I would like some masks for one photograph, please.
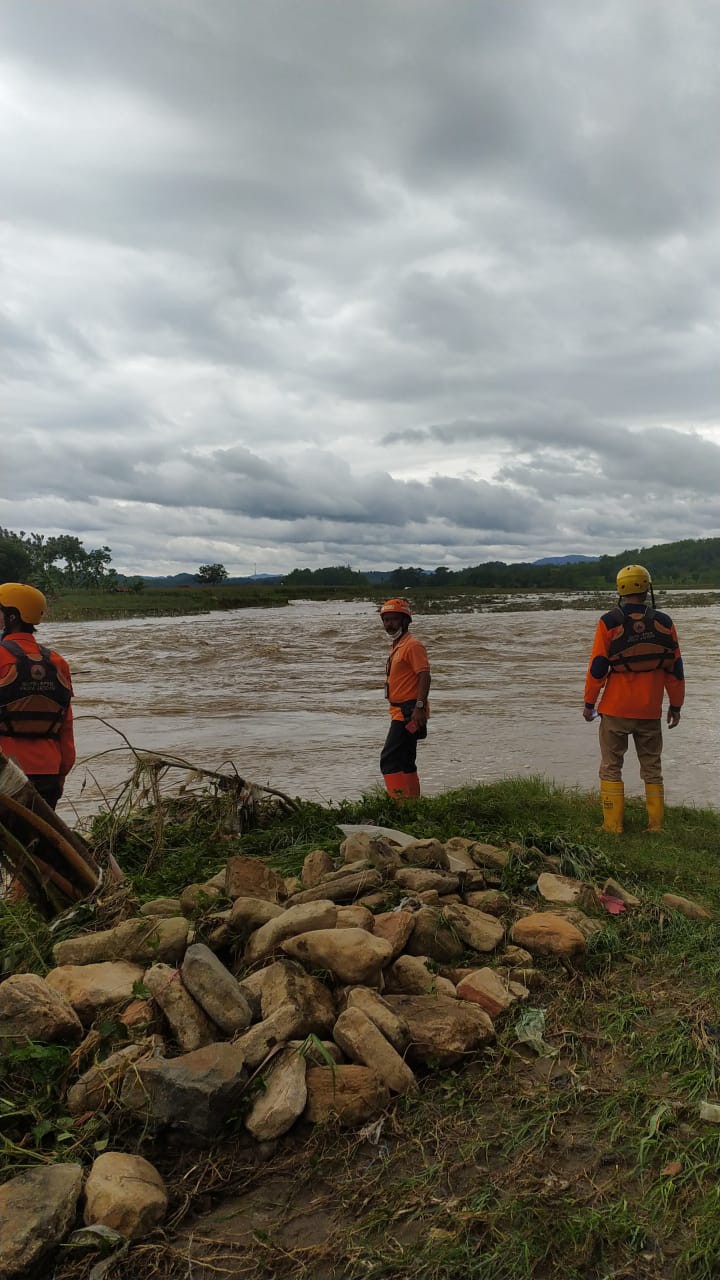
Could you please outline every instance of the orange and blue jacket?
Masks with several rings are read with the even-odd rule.
[[[0,733],[0,748],[6,756],[14,760],[27,775],[58,775],[65,778],[75,763],[76,755],[74,739],[72,707],[69,703],[62,715],[58,730],[53,736],[31,737],[21,737]],[[14,683],[17,671],[16,658],[0,644],[0,689]],[[15,632],[6,638],[23,650],[31,658],[42,657],[35,635],[29,632]],[[64,658],[56,652],[51,650],[50,657],[61,685],[72,695],[73,691],[69,667]]]
[[[601,692],[600,714],[629,719],[660,719],[662,712],[663,698],[666,691],[671,708],[678,710],[683,705],[685,693],[684,669],[676,629],[669,615],[638,603],[624,603],[602,616],[597,626],[585,684],[584,696],[586,708],[594,707]]]
[[[414,701],[418,693],[418,678],[420,673],[430,670],[428,655],[424,645],[407,631],[393,643],[387,663],[387,672],[386,695],[390,704],[390,715],[393,720],[403,721],[404,717],[401,704]],[[428,716],[430,708],[426,708]]]

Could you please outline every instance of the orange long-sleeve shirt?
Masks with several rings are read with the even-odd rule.
[[[0,747],[5,755],[14,760],[27,775],[58,775],[64,778],[74,765],[76,757],[74,738],[72,706],[69,705],[62,721],[59,738],[23,739],[0,734]],[[38,642],[33,634],[28,632],[14,632],[9,638],[32,657],[39,656]],[[56,652],[51,650],[51,657],[62,683],[72,691],[70,670],[64,658]],[[0,646],[0,684],[11,675],[16,661],[12,654]]]
[[[656,621],[671,637],[674,647],[674,665],[671,671],[657,670],[642,672],[610,671],[609,655],[612,642],[622,634],[623,627],[617,625],[617,610],[612,610],[598,621],[586,678],[584,695],[586,706],[593,707],[601,693],[599,712],[611,716],[635,719],[659,719],[662,713],[663,698],[666,691],[671,706],[678,709],[683,705],[685,693],[684,669],[676,629],[669,615],[656,610]],[[635,603],[621,606],[625,612],[637,611],[643,607]]]

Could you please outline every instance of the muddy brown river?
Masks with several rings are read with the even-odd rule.
[[[78,763],[69,781],[61,810],[69,820],[74,806],[83,815],[101,805],[101,791],[111,797],[131,770],[132,759],[119,737],[95,717],[101,717],[121,729],[136,748],[169,752],[210,768],[231,760],[243,776],[321,802],[356,797],[380,782],[378,759],[388,720],[382,689],[388,645],[373,607],[359,602],[299,602],[280,609],[251,609],[193,617],[44,625],[39,638],[67,656],[75,675]],[[414,631],[428,645],[433,671],[429,739],[417,751],[422,787],[428,793],[514,774],[541,774],[562,784],[597,786],[597,728],[581,719],[584,675],[597,614],[568,609],[417,616]],[[720,608],[712,606],[673,609],[687,666],[688,696],[681,725],[665,736],[664,768],[669,803],[716,804],[720,705],[715,675],[720,657]],[[642,790],[632,748],[625,771],[629,791]]]

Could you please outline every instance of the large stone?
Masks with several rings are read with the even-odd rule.
[[[474,951],[485,952],[493,951],[504,939],[505,932],[503,927],[494,916],[463,904],[452,904],[445,909],[446,921],[465,945]]]
[[[475,864],[481,867],[487,867],[499,870],[503,870],[509,862],[510,856],[508,851],[483,842],[474,842],[471,848],[470,852]]]
[[[253,932],[272,920],[284,914],[284,907],[278,903],[259,898],[237,897],[224,923],[223,940],[242,940],[246,938]]]
[[[228,1118],[236,1113],[245,1087],[246,1076],[244,1054],[239,1044],[215,1043],[173,1059],[150,1059],[138,1063],[125,1075],[121,1095],[122,1105],[144,1120],[159,1125],[171,1125],[202,1138],[214,1138],[219,1135]]]
[[[567,876],[547,872],[543,872],[538,878],[537,887],[541,896],[548,902],[573,905],[581,895],[586,887],[581,881]]]
[[[333,1033],[333,1038],[342,1050],[351,1060],[371,1068],[393,1093],[404,1093],[417,1089],[417,1083],[413,1073],[403,1059],[383,1035],[378,1028],[360,1008],[350,1007],[341,1014],[336,1023]]]
[[[343,1127],[354,1128],[377,1116],[389,1102],[390,1096],[389,1090],[372,1069],[358,1064],[347,1064],[332,1068],[327,1066],[308,1067],[306,1079],[307,1091],[307,1104],[304,1118],[313,1123],[323,1123],[336,1118]]]
[[[0,1185],[0,1277],[4,1280],[34,1272],[43,1258],[60,1244],[74,1223],[83,1177],[82,1165],[75,1163],[56,1163],[31,1169]]]
[[[564,919],[577,927],[586,939],[602,931],[607,921],[590,917],[577,907],[555,905],[552,909],[553,914]]]
[[[56,965],[76,964],[80,965],[113,960],[121,960],[144,965],[157,961],[173,964],[181,959],[186,948],[188,936],[188,920],[183,916],[166,918],[134,918],[124,922],[112,929],[77,936],[57,943],[52,950]]]
[[[641,899],[623,887],[621,883],[612,878],[608,878],[605,882],[601,891],[611,897],[618,898],[627,908],[636,908],[641,906]]]
[[[370,932],[374,931],[375,918],[372,912],[363,906],[357,904],[345,906],[339,906],[337,910],[336,927],[341,928],[355,927],[364,929]]]
[[[405,910],[400,910],[380,914],[374,917],[373,931],[375,936],[383,938],[390,943],[392,949],[391,954],[391,960],[397,958],[404,950],[415,926],[415,913]]]
[[[409,955],[401,955],[385,972],[385,991],[394,994],[439,994],[455,997],[455,987],[449,980],[431,971],[427,966],[427,958]]]
[[[283,878],[257,858],[238,856],[229,859],[227,866],[225,884],[225,892],[227,897],[234,899],[241,897],[257,898],[275,902],[284,899],[286,892]]]
[[[302,1030],[298,1034],[305,1036],[313,1032],[320,1037],[331,1032],[336,1018],[334,1001],[331,993],[319,979],[306,973],[302,966],[290,960],[278,960],[266,969],[261,994],[261,1012],[264,1019],[268,1018],[284,1006],[293,1004],[300,1016]]]
[[[533,913],[518,920],[512,928],[512,941],[534,955],[571,959],[585,950],[586,942],[584,935],[575,925],[556,914],[551,912]]]
[[[456,892],[459,887],[459,880],[457,875],[429,869],[409,867],[405,866],[395,872],[394,877],[395,883],[408,893],[417,893],[435,889],[439,895],[447,894]]]
[[[404,1053],[410,1041],[410,1031],[406,1022],[396,1014],[379,994],[365,987],[356,987],[347,992],[346,1008],[359,1008],[374,1024],[386,1039],[400,1054]]]
[[[133,999],[133,987],[142,981],[144,971],[141,966],[123,961],[112,961],[83,965],[64,965],[51,970],[46,976],[46,982],[50,987],[64,995],[84,1023],[91,1022],[98,1014],[115,1006],[127,1004]]]
[[[349,836],[340,844],[340,853],[345,863],[351,863],[360,859],[367,858],[371,836],[369,832],[361,832]]]
[[[383,874],[372,868],[336,877],[333,875],[325,879],[315,888],[307,889],[293,895],[289,903],[293,906],[323,899],[338,902],[351,902],[373,890],[379,889],[383,882]]]
[[[179,898],[164,897],[151,900],[142,905],[139,912],[144,916],[159,917],[176,917],[182,914],[181,902]]]
[[[337,908],[334,902],[326,899],[289,907],[279,916],[267,922],[252,934],[245,949],[244,962],[249,965],[255,964],[269,956],[288,938],[317,929],[332,929],[336,924]]]
[[[264,1081],[264,1091],[256,1097],[245,1121],[248,1130],[257,1141],[271,1141],[281,1136],[289,1130],[305,1109],[307,1098],[306,1075],[306,1061],[296,1049],[286,1048],[273,1060]]]
[[[368,847],[367,857],[372,866],[385,875],[389,875],[402,865],[400,851],[395,844],[379,836],[371,838]]]
[[[457,994],[459,998],[475,1002],[493,1018],[505,1012],[517,998],[510,990],[508,984],[503,982],[499,973],[486,967],[473,972],[462,980],[457,986]]]
[[[414,915],[414,927],[406,945],[407,952],[414,955],[426,956],[442,964],[457,960],[462,956],[465,948],[457,932],[449,926],[444,913],[433,907],[426,906],[421,908]]]
[[[448,869],[448,857],[445,847],[440,841],[431,838],[415,840],[405,845],[401,851],[402,861],[406,866],[421,868],[435,868]]]
[[[144,976],[144,983],[161,1009],[181,1050],[188,1053],[218,1040],[218,1032],[203,1010],[183,984],[180,972],[164,964],[157,964],[148,969]]]
[[[296,1038],[305,1036],[303,1014],[295,1005],[288,1003],[277,1010],[268,1017],[252,1027],[235,1041],[236,1047],[241,1050],[246,1063],[251,1070],[259,1066],[278,1045],[283,1045]]]
[[[714,918],[712,913],[706,908],[690,899],[666,892],[661,899],[663,905],[680,913],[690,920],[703,921],[708,921]]]
[[[230,1036],[249,1027],[252,1020],[252,1010],[234,977],[208,947],[201,943],[194,943],[186,952],[181,969],[183,984],[211,1020]]]
[[[119,1097],[123,1079],[133,1063],[151,1055],[153,1051],[153,1043],[150,1039],[125,1046],[101,1061],[93,1064],[68,1091],[66,1102],[67,1108],[71,1116],[106,1108]]]
[[[217,899],[223,896],[221,888],[206,882],[188,884],[183,890],[180,897],[180,904],[182,913],[187,916],[195,916],[207,912],[213,905]]]
[[[66,1040],[79,1041],[83,1033],[81,1023],[75,1011],[64,996],[47,984],[45,980],[34,974],[18,974],[10,977],[0,984],[0,1050],[5,1052],[14,1047],[19,1047],[30,1041],[43,1044]]]
[[[334,868],[332,859],[329,853],[322,849],[317,849],[310,852],[304,860],[301,875],[302,885],[306,888],[312,888],[318,885],[324,876],[332,872]]]
[[[431,995],[409,996],[390,996],[386,998],[391,1009],[408,1023],[412,1037],[407,1056],[412,1063],[435,1067],[451,1066],[477,1050],[494,1038],[493,1024],[487,1013],[476,1005],[466,1001]]]
[[[479,891],[464,892],[464,901],[466,905],[497,918],[505,914],[510,909],[510,899],[505,893],[494,889],[487,889]]]
[[[301,934],[284,942],[281,948],[288,956],[304,964],[328,970],[342,983],[378,985],[382,968],[389,961],[392,951],[390,944],[363,929],[323,929]]]
[[[475,870],[475,864],[470,854],[470,850],[475,842],[467,838],[461,837],[454,837],[444,843],[444,847],[448,862],[448,869],[455,872],[463,870]]]
[[[143,1239],[164,1220],[168,1204],[168,1196],[163,1179],[157,1169],[142,1156],[117,1152],[106,1152],[96,1158],[90,1170],[85,1188],[84,1221],[86,1225],[104,1225],[135,1241]]]

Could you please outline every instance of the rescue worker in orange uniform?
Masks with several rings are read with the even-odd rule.
[[[69,666],[61,655],[38,644],[34,632],[46,609],[46,600],[43,594],[32,586],[16,583],[0,584],[0,750],[18,764],[47,803],[54,809],[62,794],[65,780],[76,759],[71,702],[73,693]]]
[[[429,713],[427,699],[431,681],[429,661],[425,646],[409,633],[412,616],[410,605],[403,598],[390,598],[380,608],[381,621],[392,645],[386,668],[386,696],[389,702],[391,723],[381,755],[380,764],[386,789],[393,798],[401,800],[421,795],[416,763],[417,742],[427,737],[427,720]]]
[[[676,629],[669,615],[656,609],[650,573],[642,565],[627,565],[617,574],[618,605],[598,621],[585,685],[583,717],[590,722],[595,716],[595,704],[600,694],[600,782],[604,830],[618,834],[623,831],[624,791],[622,767],[630,735],[634,741],[645,789],[650,833],[663,830],[664,792],[661,765],[662,741],[661,719],[664,694],[668,694],[667,724],[671,730],[679,724],[685,691],[684,670]],[[652,605],[646,604],[650,592]]]

